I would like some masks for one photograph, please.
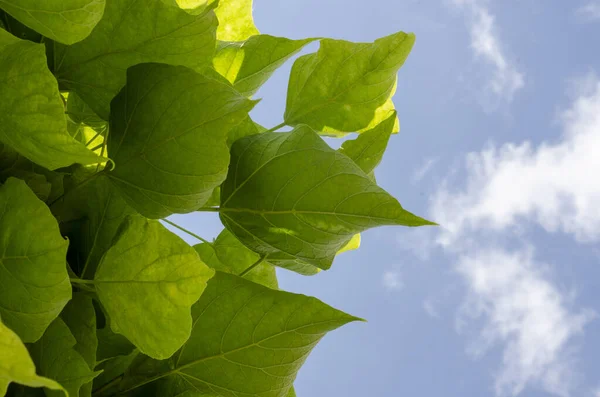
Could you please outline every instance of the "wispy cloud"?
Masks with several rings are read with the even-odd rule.
[[[412,179],[412,183],[416,183],[422,180],[429,171],[431,170],[438,160],[437,158],[429,158],[425,160],[425,161],[422,165],[413,172]]]
[[[512,101],[514,94],[524,86],[524,76],[512,62],[510,62],[503,48],[498,32],[495,20],[495,16],[490,12],[483,1],[471,0],[453,0],[453,4],[465,10],[469,13],[469,19],[471,42],[471,47],[476,57],[482,60],[492,67],[492,73],[488,85],[489,91],[499,99],[508,102]]]
[[[576,9],[575,13],[577,17],[584,21],[589,22],[596,21],[600,21],[600,1],[592,1]]]
[[[401,290],[404,286],[400,273],[396,271],[385,271],[382,277],[382,283],[385,288],[389,290]]]
[[[423,302],[423,308],[429,317],[436,318],[436,319],[440,317],[440,315],[433,301],[429,299],[428,299]]]
[[[583,244],[600,242],[600,186],[595,179],[600,170],[600,81],[591,74],[574,85],[578,93],[570,107],[559,114],[563,130],[560,139],[535,146],[528,142],[498,146],[489,144],[484,150],[467,155],[465,163],[467,174],[466,184],[461,188],[450,188],[448,182],[442,186],[432,200],[429,217],[442,225],[436,239],[437,243],[457,258],[456,269],[466,282],[468,299],[463,313],[469,316],[482,316],[485,324],[470,352],[482,354],[493,345],[503,346],[503,362],[495,381],[497,395],[518,395],[526,386],[536,386],[556,395],[567,396],[577,389],[578,375],[574,348],[584,327],[594,316],[591,311],[575,307],[573,291],[564,291],[553,278],[551,266],[535,258],[535,251],[528,239],[527,226],[537,224],[550,233],[561,233]],[[505,250],[503,242],[509,236],[517,235],[523,249]]]

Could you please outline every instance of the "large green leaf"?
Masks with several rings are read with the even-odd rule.
[[[213,59],[213,67],[233,85],[242,95],[252,96],[286,60],[299,51],[307,44],[316,39],[292,40],[286,38],[267,35],[256,35],[243,42],[219,42],[216,55]]]
[[[101,117],[108,120],[110,102],[126,82],[126,71],[130,66],[147,62],[161,62],[170,64],[187,66],[199,71],[209,64],[214,52],[217,21],[213,11],[208,11],[199,15],[191,15],[181,9],[167,5],[160,0],[108,0],[103,18],[88,38],[71,46],[55,45],[54,60],[55,72],[62,87],[75,91]]]
[[[56,221],[48,209],[21,180],[10,178],[0,188],[0,206],[3,210],[0,216],[0,253],[0,283],[2,290],[0,297],[0,314],[5,324],[17,333],[27,343],[34,342],[40,338],[48,326],[59,314],[71,297],[71,288],[66,268],[66,254],[68,243],[61,235]]]
[[[36,367],[25,346],[16,333],[15,333],[0,321],[0,396],[5,396],[9,383],[13,382],[32,387],[44,387],[55,390],[64,390],[61,385],[53,380],[36,375]]]
[[[85,39],[91,32],[102,17],[105,5],[105,0],[0,0],[0,7],[24,24],[51,39],[69,45]]]
[[[225,226],[237,236],[246,246],[263,255],[275,254],[280,258],[298,259],[323,269],[329,269],[336,253],[357,233],[376,226],[387,225],[421,226],[431,223],[403,209],[399,202],[372,182],[364,172],[348,157],[332,149],[308,126],[300,126],[291,133],[265,133],[244,138],[233,144],[231,151],[232,160],[227,179],[222,186],[220,216]]]
[[[190,312],[191,305],[197,301],[214,272],[203,263],[193,249],[177,236],[166,229],[157,221],[150,221],[137,216],[128,216],[120,229],[112,247],[105,254],[98,268],[95,278],[96,291],[109,317],[112,330],[125,336],[145,354],[154,358],[163,359],[169,357],[184,344],[190,334],[192,323]]]
[[[97,374],[91,370],[85,360],[75,348],[77,341],[70,331],[69,328],[61,318],[57,318],[48,328],[41,339],[34,344],[30,346],[30,354],[37,366],[39,373],[60,383],[68,392],[70,397],[77,397],[81,395],[80,390],[82,386],[92,381]],[[51,397],[62,395],[61,392],[46,390],[46,396]]]
[[[321,41],[321,47],[318,52],[299,57],[293,65],[288,88],[287,104],[284,120],[289,125],[307,124],[318,131],[327,133],[344,132],[357,132],[374,125],[387,118],[393,107],[391,100],[395,87],[397,72],[406,59],[415,41],[415,34],[400,32],[377,40],[373,43],[352,43],[347,41],[326,39]]]
[[[214,188],[220,185],[226,176],[229,159],[228,149],[226,143],[228,130],[241,122],[256,103],[243,97],[231,87],[199,74],[187,68],[158,64],[144,64],[129,68],[127,85],[112,103],[111,131],[107,150],[118,166],[109,176],[133,208],[148,218],[162,218],[176,212],[183,213],[197,210],[209,199]]]
[[[287,397],[297,397],[294,387],[292,386],[289,391]]]
[[[339,151],[350,158],[367,174],[371,174],[379,164],[385,152],[390,137],[394,129],[395,123],[397,119],[396,112],[392,111],[384,121],[373,128],[361,133],[356,139],[345,141]]]
[[[39,165],[52,170],[75,163],[88,164],[97,163],[101,159],[71,137],[67,131],[63,103],[60,97],[56,80],[47,67],[44,45],[18,39],[0,28],[0,110],[0,141],[9,145],[18,152]]]
[[[312,349],[327,332],[358,319],[332,308],[315,298],[270,289],[233,275],[217,272],[200,299],[193,307],[194,326],[189,339],[164,370],[156,363],[160,372],[154,374],[143,371],[132,371],[133,382],[125,382],[125,388],[134,389],[137,385],[152,379],[163,379],[163,385],[158,385],[158,395],[167,397],[179,395],[187,390],[196,391],[197,395],[204,395],[228,397],[242,396],[285,397],[301,366]],[[135,379],[136,373],[146,372],[141,379]]]
[[[236,275],[238,275],[260,260],[260,256],[246,247],[230,232],[225,228],[212,244],[205,243],[194,246],[200,257],[207,265],[216,270]],[[267,262],[263,262],[247,273],[244,277],[256,283],[266,286],[270,288],[277,289],[278,285],[274,267]]]
[[[252,12],[253,4],[253,0],[219,0],[218,7],[215,11],[219,21],[219,26],[217,32],[217,39],[224,41],[242,41],[247,39],[254,35],[260,34],[254,23]]]

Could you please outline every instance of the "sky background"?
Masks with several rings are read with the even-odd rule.
[[[298,39],[317,36],[365,42],[402,30],[416,33],[417,43],[399,74],[398,90],[394,98],[402,130],[391,139],[388,150],[376,174],[378,183],[400,200],[404,208],[441,224],[440,228],[379,228],[363,233],[361,249],[338,256],[331,270],[310,278],[278,270],[281,289],[315,296],[336,308],[367,319],[369,323],[353,323],[326,336],[309,357],[296,382],[298,397],[495,396],[550,396],[600,397],[600,115],[600,1],[546,0],[254,0],[255,21],[262,33]],[[256,96],[264,99],[251,114],[256,121],[269,128],[282,122],[291,61],[279,70]],[[222,228],[214,213],[172,216],[171,219],[207,238],[214,238]],[[317,51],[317,43],[307,46],[301,54]],[[336,148],[342,142],[329,141]]]

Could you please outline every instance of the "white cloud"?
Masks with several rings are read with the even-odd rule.
[[[423,308],[428,315],[433,318],[440,318],[440,315],[436,308],[434,303],[432,300],[428,299],[423,302]]]
[[[462,255],[458,264],[458,271],[465,277],[470,293],[465,309],[469,315],[484,315],[486,321],[479,340],[472,347],[471,352],[478,356],[497,343],[504,343],[503,367],[497,375],[495,385],[497,395],[518,395],[528,385],[538,386],[553,394],[567,397],[577,381],[577,375],[571,368],[572,355],[569,347],[573,337],[581,333],[585,324],[593,318],[592,312],[583,310],[573,314],[569,309],[571,302],[554,285],[546,272],[547,266],[533,262],[532,249],[514,253],[508,253],[500,249],[490,249]]]
[[[537,224],[550,233],[560,232],[584,244],[600,241],[600,185],[596,181],[600,166],[600,81],[592,74],[575,84],[578,94],[570,107],[562,112],[559,117],[563,132],[559,138],[536,146],[528,142],[498,146],[490,144],[482,151],[468,154],[466,161],[466,185],[461,188],[450,188],[447,181],[434,196],[431,204],[429,218],[443,225],[435,241],[447,251],[457,255],[456,269],[466,282],[468,297],[460,324],[467,324],[469,315],[483,316],[484,325],[477,342],[472,347],[471,352],[480,355],[496,344],[503,347],[503,362],[497,374],[495,383],[497,395],[517,395],[527,386],[539,387],[555,395],[566,396],[577,390],[578,376],[575,351],[576,338],[593,316],[590,311],[574,307],[574,293],[559,288],[553,279],[550,266],[534,259],[534,250],[528,241],[527,226]],[[504,250],[504,240],[516,234],[526,249],[514,251]]]
[[[385,288],[389,290],[398,290],[402,289],[404,285],[402,281],[399,273],[395,271],[386,271],[383,275],[382,279],[382,283]]]
[[[432,228],[417,228],[415,229],[407,229],[401,230],[396,233],[396,241],[399,248],[406,251],[410,251],[417,258],[422,261],[428,261],[434,251],[434,250],[438,248],[434,240],[436,230]]]
[[[542,143],[536,148],[528,142],[517,144],[506,144],[498,148],[493,145],[478,153],[470,153],[466,160],[468,175],[466,188],[462,191],[452,192],[443,187],[433,199],[431,219],[445,226],[439,242],[446,246],[452,245],[470,231],[485,229],[499,231],[511,228],[516,229],[526,220],[534,221],[550,232],[560,231],[573,234],[579,242],[600,241],[600,185],[594,179],[600,169],[600,84],[597,79],[585,88],[587,94],[579,97],[570,109],[564,112],[561,117],[564,128],[563,135],[558,143]]]
[[[492,66],[493,72],[488,84],[490,91],[498,98],[510,102],[513,98],[515,93],[524,86],[524,75],[508,59],[503,49],[497,30],[494,17],[482,1],[470,0],[453,0],[454,5],[470,10],[470,25],[471,47],[476,56]]]
[[[576,9],[575,14],[584,21],[590,22],[600,20],[600,1],[592,1]]]
[[[422,180],[427,173],[431,170],[437,161],[439,159],[435,158],[428,158],[430,159],[426,159],[424,163],[420,167],[415,170],[412,176],[412,183],[416,183]]]

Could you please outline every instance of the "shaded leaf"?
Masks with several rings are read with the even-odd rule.
[[[53,380],[36,375],[36,367],[25,346],[16,333],[15,333],[0,321],[0,349],[2,361],[0,359],[0,396],[4,396],[10,383],[13,382],[35,388],[40,387],[44,387],[55,390],[64,390],[61,385]]]
[[[0,216],[0,253],[0,283],[3,287],[0,296],[0,314],[4,323],[18,334],[24,342],[31,343],[39,339],[47,327],[59,314],[71,297],[71,287],[66,268],[66,254],[68,242],[62,238],[56,221],[48,209],[21,180],[10,178],[0,188],[0,206],[3,210]]]
[[[229,231],[225,228],[218,236],[212,244],[203,243],[194,246],[200,257],[208,266],[216,270],[236,275],[240,274],[256,262],[260,260],[260,256],[246,247]],[[274,267],[267,262],[263,262],[247,273],[244,277],[251,281],[274,289],[278,288],[277,280]]]
[[[350,158],[367,174],[372,173],[379,164],[387,147],[388,142],[394,128],[396,117],[396,112],[392,112],[387,119],[375,127],[360,134],[356,139],[345,141],[339,150],[339,152],[344,154]]]
[[[164,359],[172,355],[188,339],[192,325],[190,313],[190,306],[197,301],[214,272],[201,261],[195,251],[181,239],[156,221],[147,220],[137,216],[128,216],[120,228],[113,245],[103,257],[95,276],[96,291],[110,319],[111,330],[128,338],[141,352],[154,358]]]
[[[98,339],[98,343],[97,358],[98,362],[111,358],[119,356],[126,356],[130,354],[135,350],[135,346],[124,336],[113,332],[110,327],[106,327],[97,331]]]
[[[95,390],[105,386],[116,378],[123,375],[132,364],[133,362],[138,356],[140,354],[138,350],[134,350],[130,354],[123,356],[117,356],[106,360],[102,362],[97,366],[97,370],[102,370],[103,372],[93,380],[93,390]],[[109,393],[113,391],[110,387],[105,391]],[[105,395],[104,393],[99,395]]]
[[[39,373],[60,383],[68,392],[70,397],[79,396],[81,387],[92,380],[99,373],[94,373],[89,367],[85,360],[75,348],[77,341],[70,331],[69,328],[61,318],[57,318],[48,328],[41,339],[34,344],[30,346],[30,352],[32,357],[38,368]],[[46,390],[46,396],[51,397],[62,395],[60,392]]]
[[[228,134],[227,142],[227,146],[230,148],[233,143],[237,140],[242,138],[246,136],[255,135],[262,132],[261,127],[257,124],[248,116],[241,122],[241,123],[231,129]]]
[[[160,372],[133,371],[129,374],[130,380],[124,383],[126,389],[135,389],[138,385],[151,379],[161,379],[156,388],[158,396],[176,396],[187,391],[195,391],[200,395],[218,395],[224,397],[231,397],[243,395],[259,395],[263,397],[285,397],[301,366],[312,349],[327,332],[358,319],[330,307],[315,298],[270,289],[233,275],[217,272],[200,299],[193,307],[194,326],[190,338],[173,359],[174,367],[161,369],[158,362],[153,368]],[[136,378],[141,372],[145,375]]]
[[[54,53],[55,73],[61,86],[68,90],[73,90],[101,117],[108,121],[110,101],[126,83],[126,69],[139,63],[156,62],[187,66],[199,71],[209,64],[214,52],[217,21],[213,11],[208,11],[199,15],[191,15],[176,7],[170,6],[159,0],[138,1],[134,0],[108,0],[103,18],[88,38],[71,46],[56,45]]]
[[[56,80],[47,67],[44,45],[18,39],[4,30],[0,30],[0,93],[0,140],[30,160],[50,170],[68,166],[74,163],[89,164],[97,163],[100,158],[71,137],[67,131],[63,103],[60,97]]]
[[[327,133],[348,132],[357,132],[376,125],[388,116],[393,107],[391,99],[395,89],[397,71],[405,61],[415,41],[415,35],[410,33],[400,32],[377,40],[373,43],[353,43],[340,40],[324,39],[318,52],[298,58],[292,68],[288,89],[287,104],[284,120],[289,125],[307,124],[316,130]]]
[[[218,5],[215,12],[219,21],[219,25],[217,31],[217,39],[223,41],[243,41],[254,35],[260,34],[254,23],[252,12],[253,4],[253,0],[219,0]]]
[[[208,200],[214,188],[220,185],[226,176],[229,159],[226,143],[228,130],[241,122],[256,103],[241,96],[229,86],[205,77],[187,68],[156,64],[143,64],[128,69],[128,84],[112,103],[111,130],[108,147],[109,152],[118,166],[108,175],[132,207],[148,218],[162,218],[175,213],[184,213],[196,210]],[[136,107],[127,105],[136,102]]]
[[[268,35],[256,35],[243,42],[219,42],[213,62],[213,67],[232,84],[237,91],[246,96],[253,96],[258,90],[284,62],[308,44],[316,39],[293,40],[281,37],[276,37]]]
[[[323,269],[329,269],[335,255],[355,234],[376,226],[389,225],[419,226],[431,223],[403,209],[399,202],[372,182],[365,173],[346,156],[332,149],[310,127],[302,126],[287,134],[265,133],[244,138],[233,144],[231,151],[232,160],[227,179],[222,186],[221,195],[220,217],[225,226],[231,231],[247,246],[257,253],[265,255],[278,254],[280,259],[298,259]]]
[[[0,7],[24,24],[51,39],[66,44],[73,44],[86,38],[103,16],[105,0],[0,0]]]

